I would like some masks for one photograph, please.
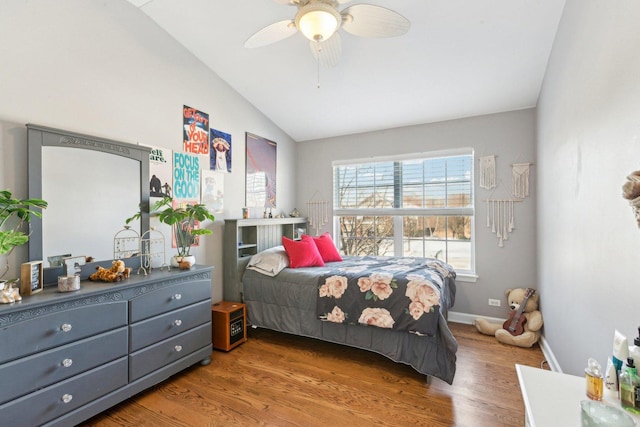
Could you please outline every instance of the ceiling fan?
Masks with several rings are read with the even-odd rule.
[[[354,35],[364,37],[390,37],[404,35],[408,30],[411,24],[406,18],[394,11],[380,6],[365,4],[359,4],[348,7],[342,11],[338,10],[339,5],[346,3],[351,0],[273,0],[278,3],[294,6],[298,9],[294,19],[276,22],[258,31],[246,40],[244,46],[248,48],[255,48],[265,46],[286,39],[299,31],[309,40],[312,53],[319,63],[328,67],[333,67],[339,62],[341,54],[341,37],[337,31],[341,28]]]

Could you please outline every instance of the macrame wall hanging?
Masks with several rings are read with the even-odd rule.
[[[527,197],[529,194],[529,187],[530,163],[520,163],[518,164],[512,164],[512,193],[514,197],[523,198]]]
[[[496,187],[496,164],[495,155],[480,157],[480,188],[491,189]]]
[[[324,200],[315,201],[310,199],[307,203],[308,217],[308,222],[310,227],[315,229],[315,235],[318,236],[321,229],[328,221],[328,201]]]
[[[490,199],[486,200],[487,208],[487,216],[486,214],[487,227],[491,229],[492,233],[495,233],[498,239],[498,247],[504,247],[504,240],[507,240],[510,232],[512,232],[515,227],[515,220],[514,203],[520,202],[520,200],[507,199],[507,200]]]

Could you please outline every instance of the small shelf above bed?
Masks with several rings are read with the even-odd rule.
[[[244,249],[257,247],[257,244],[239,244],[238,247],[238,249]]]
[[[223,294],[226,301],[242,302],[241,274],[238,267],[243,262],[256,253],[281,244],[283,236],[293,239],[299,239],[301,233],[307,233],[307,218],[279,218],[267,219],[252,218],[248,219],[225,219],[224,242],[224,289]]]

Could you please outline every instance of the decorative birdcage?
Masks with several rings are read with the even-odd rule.
[[[121,259],[130,258],[137,255],[139,253],[140,237],[138,232],[127,225],[121,230],[116,233],[114,237],[114,247],[113,252],[114,256],[114,260]]]
[[[158,268],[161,270],[166,267],[170,271],[170,265],[166,262],[165,247],[165,237],[163,233],[155,229],[155,227],[151,227],[149,230],[142,234],[140,241],[140,267],[138,271],[138,275],[142,271],[146,275],[150,272],[152,268]]]

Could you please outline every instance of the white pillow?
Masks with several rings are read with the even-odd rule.
[[[271,248],[252,256],[248,264],[247,268],[272,277],[276,275],[285,268],[289,266],[289,259],[283,246],[277,246],[272,248]]]

